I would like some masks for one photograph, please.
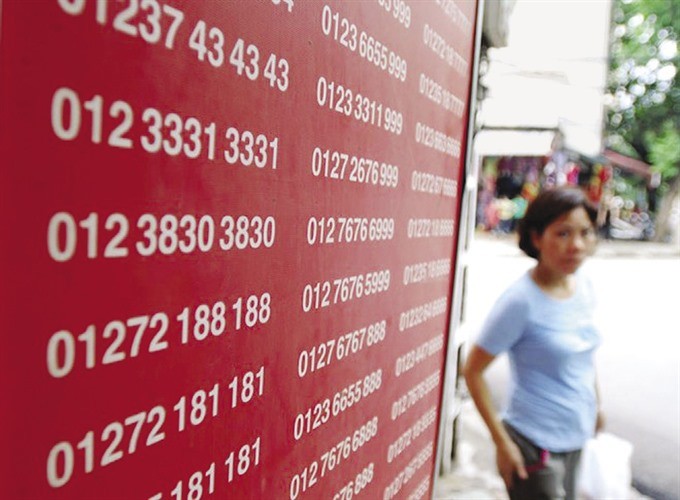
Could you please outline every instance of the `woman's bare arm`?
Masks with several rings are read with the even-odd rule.
[[[510,437],[499,418],[492,401],[490,391],[483,375],[485,371],[495,357],[476,345],[473,345],[464,367],[464,374],[469,392],[481,416],[490,432],[497,449],[497,464],[499,472],[508,488],[512,487],[512,480],[514,471],[521,479],[526,479],[528,476],[520,450]]]

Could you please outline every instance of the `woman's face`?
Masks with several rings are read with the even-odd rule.
[[[595,230],[586,210],[582,207],[578,207],[564,214],[556,219],[546,227],[542,235],[532,234],[532,243],[539,251],[539,263],[557,275],[565,276],[574,273],[581,265],[587,257],[593,253],[596,241]]]

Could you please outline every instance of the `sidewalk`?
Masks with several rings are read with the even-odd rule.
[[[680,258],[680,242],[668,243],[660,243],[643,241],[607,240],[599,239],[594,256],[594,258]],[[499,257],[507,257],[524,256],[523,252],[517,247],[517,234],[498,235],[486,232],[476,231],[471,246],[471,253],[475,256],[493,255]]]
[[[457,431],[458,438],[455,462],[451,474],[439,477],[435,484],[434,499],[439,500],[506,500],[508,497],[502,480],[496,471],[495,458],[495,450],[488,431],[476,410],[471,400],[467,399],[463,404]]]

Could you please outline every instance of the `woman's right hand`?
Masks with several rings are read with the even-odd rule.
[[[511,489],[515,472],[520,479],[527,479],[528,475],[520,449],[513,441],[509,439],[497,447],[496,454],[496,458],[498,470],[507,488]]]
[[[508,434],[498,417],[491,399],[490,391],[483,377],[483,373],[495,357],[477,345],[473,345],[465,364],[464,371],[465,378],[469,392],[490,432],[497,447],[497,467],[508,489],[512,484],[514,472],[522,479],[527,479],[528,475],[524,465],[524,461],[520,450]]]

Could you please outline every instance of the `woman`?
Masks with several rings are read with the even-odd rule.
[[[538,263],[504,292],[494,306],[468,356],[464,372],[469,391],[496,444],[498,468],[512,499],[575,498],[575,479],[581,449],[587,439],[602,426],[594,362],[594,352],[599,343],[599,336],[593,325],[594,298],[590,284],[578,268],[593,251],[596,243],[595,227],[596,213],[581,190],[571,187],[560,187],[541,193],[529,206],[518,227],[520,248]],[[483,374],[492,361],[503,351],[509,354],[513,387],[508,406],[501,420],[495,410]]]

